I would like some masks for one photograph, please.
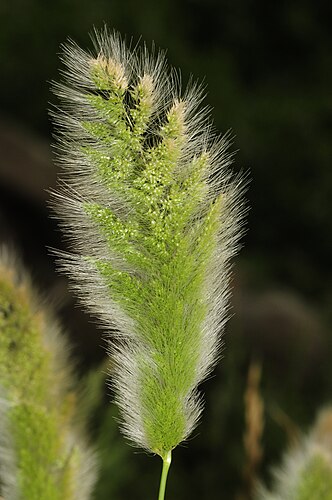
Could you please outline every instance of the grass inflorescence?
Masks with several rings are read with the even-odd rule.
[[[166,459],[171,450],[189,435],[199,418],[203,406],[196,387],[211,371],[220,353],[221,331],[227,317],[230,260],[236,252],[243,210],[240,200],[244,184],[239,177],[233,178],[228,168],[231,161],[227,138],[216,135],[209,122],[207,109],[201,108],[202,92],[199,86],[191,84],[182,94],[177,73],[168,69],[162,54],[150,54],[146,48],[132,50],[126,47],[118,35],[105,30],[94,35],[95,53],[85,52],[71,41],[63,47],[64,82],[53,86],[63,106],[55,114],[58,136],[59,160],[63,168],[62,180],[53,203],[74,252],[60,255],[62,268],[67,271],[78,294],[112,335],[108,345],[113,360],[111,378],[122,414],[124,433],[137,445]]]

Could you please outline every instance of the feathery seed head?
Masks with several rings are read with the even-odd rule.
[[[71,43],[64,48],[65,83],[53,85],[62,102],[62,110],[55,115],[59,136],[58,144],[65,183],[53,197],[54,205],[66,233],[71,238],[73,254],[61,254],[61,265],[72,279],[73,286],[89,309],[102,319],[104,327],[112,333],[108,344],[114,367],[111,374],[117,402],[122,410],[124,432],[134,443],[163,457],[188,435],[196,425],[203,406],[196,387],[213,367],[219,355],[221,331],[227,317],[230,259],[236,253],[243,211],[240,199],[243,191],[242,181],[231,176],[227,169],[231,157],[227,152],[227,138],[216,138],[207,120],[207,110],[198,108],[202,98],[201,89],[194,84],[181,94],[176,73],[167,69],[162,55],[151,56],[145,47],[139,51],[127,49],[116,34],[105,30],[94,37],[96,58]]]
[[[9,500],[24,499],[71,500],[90,498],[96,475],[96,465],[94,455],[87,445],[84,437],[77,427],[76,408],[78,401],[73,391],[72,373],[67,363],[68,347],[56,323],[45,306],[36,296],[26,275],[7,249],[0,247],[0,496]]]
[[[273,491],[269,491],[261,485],[259,485],[256,498],[259,500],[305,500],[309,499],[330,500],[332,488],[332,407],[327,407],[320,412],[314,425],[308,435],[302,437],[283,457],[282,465],[273,470]]]

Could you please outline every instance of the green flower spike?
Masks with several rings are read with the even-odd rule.
[[[0,248],[0,499],[9,500],[89,500],[96,476],[96,467],[94,453],[87,447],[81,423],[76,418],[79,402],[73,390],[73,378],[68,362],[68,347],[58,326],[45,306],[35,294],[28,278],[17,263],[10,258],[7,250]]]
[[[259,484],[256,500],[332,500],[332,407],[327,407],[319,414],[316,422],[308,435],[302,437],[283,457],[282,465],[274,469],[273,474],[273,490],[269,491]]]
[[[226,137],[219,137],[211,130],[206,109],[199,109],[202,98],[201,89],[193,84],[181,95],[178,74],[167,69],[162,55],[150,55],[146,48],[132,51],[125,47],[118,35],[105,30],[94,35],[95,55],[85,52],[71,42],[63,48],[64,82],[53,86],[62,103],[62,110],[55,112],[60,162],[63,168],[62,183],[53,197],[53,203],[66,235],[71,239],[73,253],[60,255],[61,265],[71,279],[74,288],[88,308],[101,319],[104,327],[110,334],[108,347],[113,361],[111,379],[122,415],[124,433],[134,444],[160,456],[165,461],[160,497],[161,499],[173,449],[190,434],[197,424],[202,408],[202,401],[197,391],[198,384],[210,373],[220,354],[221,332],[228,314],[230,260],[236,253],[243,211],[242,198],[243,180],[231,177],[228,167],[231,161]]]

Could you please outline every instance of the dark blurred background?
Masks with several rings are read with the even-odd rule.
[[[47,247],[65,248],[61,236],[47,209],[47,190],[55,185],[56,172],[50,148],[52,129],[47,110],[55,99],[50,93],[50,80],[59,79],[59,45],[70,37],[86,48],[91,47],[89,35],[93,27],[100,28],[106,23],[135,43],[140,39],[167,50],[169,64],[181,69],[184,84],[192,75],[207,84],[207,103],[213,107],[213,118],[217,129],[222,133],[231,128],[235,135],[233,148],[238,151],[234,168],[250,171],[251,182],[247,195],[250,210],[243,250],[234,267],[233,317],[226,328],[224,358],[211,379],[204,383],[206,407],[201,424],[189,441],[175,451],[169,480],[168,499],[250,499],[256,477],[269,481],[269,467],[279,460],[285,447],[309,426],[318,409],[332,400],[332,270],[331,262],[332,160],[332,3],[327,1],[295,0],[268,2],[261,0],[74,0],[0,0],[0,239],[16,248],[39,288],[51,300],[71,338],[78,368],[90,392],[91,438],[101,449],[100,479],[94,497],[99,500],[155,499],[159,478],[160,461],[130,448],[119,434],[115,420],[116,411],[99,373],[104,357],[102,336],[89,317],[82,312],[68,291],[66,278],[58,275]]]

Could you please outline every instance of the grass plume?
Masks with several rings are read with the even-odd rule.
[[[123,419],[122,430],[133,443],[166,459],[172,449],[189,436],[199,419],[203,403],[197,389],[198,385],[212,370],[220,354],[221,332],[228,315],[230,260],[237,251],[243,210],[241,199],[243,183],[240,177],[233,178],[228,168],[233,156],[228,151],[228,139],[215,134],[209,121],[207,109],[201,107],[202,90],[193,83],[182,93],[176,71],[168,69],[162,54],[149,53],[146,47],[130,50],[117,35],[106,30],[94,33],[94,52],[86,52],[71,41],[63,47],[63,82],[54,84],[54,90],[61,100],[61,108],[54,113],[57,134],[58,160],[63,170],[57,193],[53,193],[53,205],[72,247],[72,253],[60,253],[61,268],[70,276],[74,289],[92,313],[99,317],[106,331],[111,334],[108,347],[113,360],[111,379]]]
[[[5,248],[0,248],[0,494],[7,500],[27,499],[32,500],[84,500],[90,498],[96,475],[95,459],[94,455],[86,444],[81,425],[75,416],[78,412],[78,402],[73,389],[73,380],[68,361],[68,347],[56,322],[45,306],[36,295],[26,274]]]
[[[290,449],[284,456],[281,466],[274,469],[273,474],[274,484],[271,492],[261,486],[259,486],[256,498],[258,500],[332,500],[332,407],[327,407],[319,413],[315,424],[307,436],[302,436],[299,442]]]

